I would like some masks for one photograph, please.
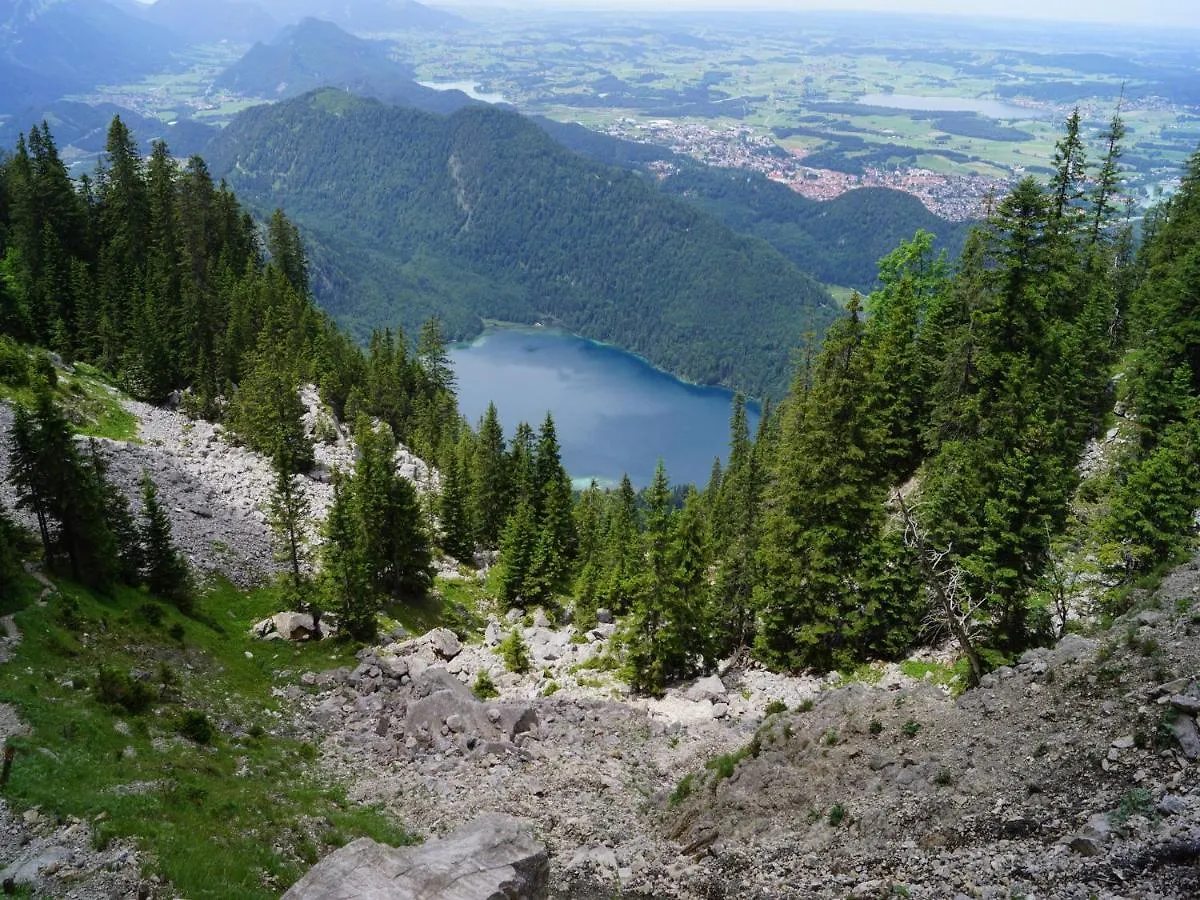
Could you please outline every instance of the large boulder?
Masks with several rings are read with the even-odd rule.
[[[534,839],[530,825],[501,813],[485,815],[445,838],[409,848],[390,848],[367,838],[358,839],[322,860],[284,895],[284,900],[490,900],[542,900],[548,894],[549,864],[546,849]]]

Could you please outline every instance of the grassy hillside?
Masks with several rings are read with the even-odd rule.
[[[643,176],[593,163],[559,146],[535,124],[511,112],[488,107],[463,108],[447,119],[333,92],[319,92],[284,103],[245,111],[208,149],[213,171],[227,175],[241,198],[264,209],[281,205],[316,246],[318,298],[339,320],[359,329],[398,323],[410,331],[432,312],[440,313],[457,337],[475,333],[484,317],[523,322],[552,321],[592,338],[615,342],[692,381],[740,386],[755,394],[782,394],[788,375],[789,351],[808,333],[821,333],[836,309],[825,289],[763,241],[737,234],[707,215],[663,194]]]
[[[30,579],[19,596],[0,600],[0,615],[13,612],[24,637],[9,664],[0,668],[0,703],[12,704],[33,732],[10,741],[18,752],[4,797],[19,809],[38,806],[44,816],[81,818],[92,826],[94,844],[132,838],[148,855],[150,873],[170,880],[179,896],[274,898],[330,849],[364,834],[392,844],[411,841],[409,834],[374,808],[349,803],[341,787],[315,764],[319,752],[272,689],[295,681],[295,671],[355,664],[352,645],[297,646],[256,642],[246,634],[252,622],[279,609],[279,600],[268,590],[245,595],[224,584],[212,586],[191,618],[155,602],[142,591],[120,589],[103,598],[67,582],[39,604],[40,587]]]

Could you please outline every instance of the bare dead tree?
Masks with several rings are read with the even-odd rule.
[[[985,602],[984,597],[972,598],[967,588],[962,567],[953,560],[950,547],[942,548],[933,546],[917,521],[914,511],[905,501],[899,490],[892,493],[905,526],[905,544],[917,553],[918,564],[933,604],[927,624],[935,629],[948,629],[967,658],[970,666],[972,684],[977,684],[984,674],[982,661],[975,644],[974,636],[978,626],[978,615]]]

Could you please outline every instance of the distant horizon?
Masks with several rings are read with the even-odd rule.
[[[719,12],[734,13],[757,12],[878,13],[900,15],[948,15],[960,18],[1134,27],[1200,30],[1200,4],[1192,0],[1147,0],[1135,6],[1110,0],[1008,0],[997,10],[964,9],[961,0],[429,0],[424,4],[468,14],[471,9],[517,9],[566,12],[574,10],[653,13],[672,12]]]

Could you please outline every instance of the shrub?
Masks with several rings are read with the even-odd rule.
[[[814,708],[815,704],[814,700],[811,698],[807,698],[802,701],[798,708],[800,712],[809,712]]]
[[[528,648],[518,630],[514,627],[500,644],[499,650],[508,671],[520,674],[528,671],[531,665]]]
[[[480,670],[477,674],[472,689],[477,698],[481,700],[491,699],[499,696],[499,692],[489,674],[484,670]]]
[[[215,735],[216,731],[206,713],[199,710],[187,710],[183,715],[178,728],[180,734],[198,744],[205,745],[210,744]]]
[[[822,742],[828,746],[835,746],[839,740],[838,732],[834,729],[831,728],[826,730],[822,736]]]
[[[883,724],[877,719],[872,719],[869,724],[868,730],[871,735],[879,735],[883,730]]]
[[[769,702],[765,708],[765,714],[768,716],[782,713],[787,711],[787,705],[782,700],[774,699]]]
[[[134,715],[145,712],[156,699],[153,690],[145,683],[132,677],[128,674],[102,665],[98,671],[98,675],[95,687],[95,695],[98,702],[111,708],[120,708]]]
[[[692,793],[694,788],[695,778],[694,773],[688,773],[679,782],[674,790],[669,796],[669,804],[674,807],[686,800]]]
[[[841,803],[836,803],[829,809],[827,817],[828,824],[833,827],[837,827],[844,821],[846,814],[845,808]]]
[[[151,626],[156,627],[161,625],[164,617],[165,611],[164,607],[160,604],[152,602],[147,602],[140,605],[137,610],[138,617]]]
[[[911,738],[916,736],[920,731],[922,727],[921,724],[912,720],[908,720],[902,727],[902,731],[905,736]]]
[[[933,780],[936,785],[941,786],[947,786],[951,784],[953,780],[952,772],[947,767],[941,767],[937,772]]]

